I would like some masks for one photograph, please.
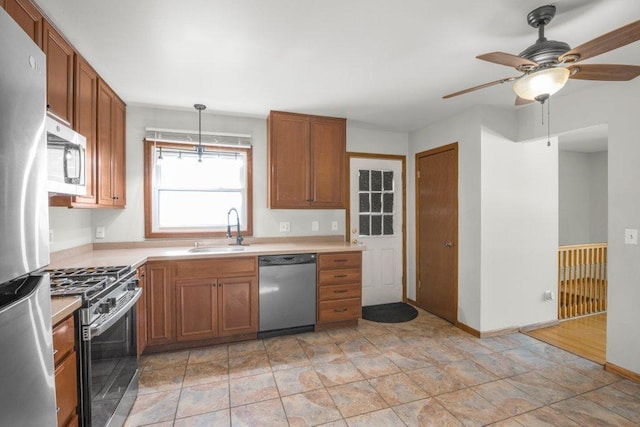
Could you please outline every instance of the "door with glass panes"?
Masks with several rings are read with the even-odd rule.
[[[350,157],[350,230],[351,240],[356,241],[366,246],[362,259],[362,305],[365,306],[402,301],[403,249],[403,238],[402,161],[380,158],[366,158]]]

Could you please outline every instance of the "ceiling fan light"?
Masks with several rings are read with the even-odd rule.
[[[570,75],[570,71],[566,68],[549,68],[533,72],[524,76],[513,83],[514,92],[521,98],[529,100],[537,100],[543,98],[545,99],[559,91],[566,83]]]

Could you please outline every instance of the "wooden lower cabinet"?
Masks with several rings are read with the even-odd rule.
[[[258,280],[257,276],[249,276],[245,277],[228,277],[219,279],[218,300],[219,336],[228,336],[240,334],[253,333],[258,332],[259,297]]]
[[[349,322],[357,323],[357,319],[361,317],[362,312],[361,303],[361,252],[347,252],[323,254],[319,254],[318,258],[317,311],[317,326],[321,329],[334,325],[342,325]]]
[[[146,280],[146,265],[142,265],[137,270],[138,283],[143,292],[141,297],[138,301],[136,307],[137,331],[137,353],[139,357],[142,354],[146,348],[147,344],[148,329],[147,324],[147,300],[146,295],[148,291]]]
[[[167,344],[175,342],[174,306],[174,287],[172,281],[172,262],[148,262],[146,265],[146,282],[147,294],[146,298],[147,310],[147,346]]]
[[[58,426],[69,426],[78,425],[77,415],[78,401],[78,376],[76,360],[77,356],[75,345],[75,331],[73,314],[54,326],[53,331],[53,342],[54,356],[57,417]]]
[[[218,328],[217,321],[217,306],[218,282],[216,278],[205,278],[203,279],[192,279],[176,280],[175,284],[176,302],[177,332],[177,341],[199,340],[216,337]]]
[[[147,263],[147,294],[148,348],[175,348],[194,342],[221,342],[227,337],[252,334],[256,334],[258,330],[258,290],[257,257],[236,257]]]

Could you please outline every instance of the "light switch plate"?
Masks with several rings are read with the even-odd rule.
[[[312,221],[312,231],[319,231],[319,222],[317,221]]]
[[[333,232],[338,230],[338,221],[332,221],[331,227]]]
[[[96,239],[104,239],[105,237],[105,227],[103,226],[99,226],[97,227],[96,228],[96,233],[95,235]]]
[[[636,229],[625,229],[625,244],[639,245],[638,244],[638,230]]]

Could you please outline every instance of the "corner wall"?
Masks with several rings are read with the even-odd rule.
[[[624,228],[640,228],[640,199],[638,189],[640,178],[640,133],[638,129],[638,113],[640,109],[640,79],[628,82],[609,82],[599,85],[595,83],[587,90],[553,98],[552,131],[558,133],[608,123],[608,264],[609,300],[607,322],[607,361],[640,375],[640,336],[637,329],[640,324],[640,311],[637,307],[640,296],[640,245],[625,245],[624,240]],[[527,107],[518,111],[518,135],[521,140],[544,136],[544,130],[537,126],[539,109]]]

